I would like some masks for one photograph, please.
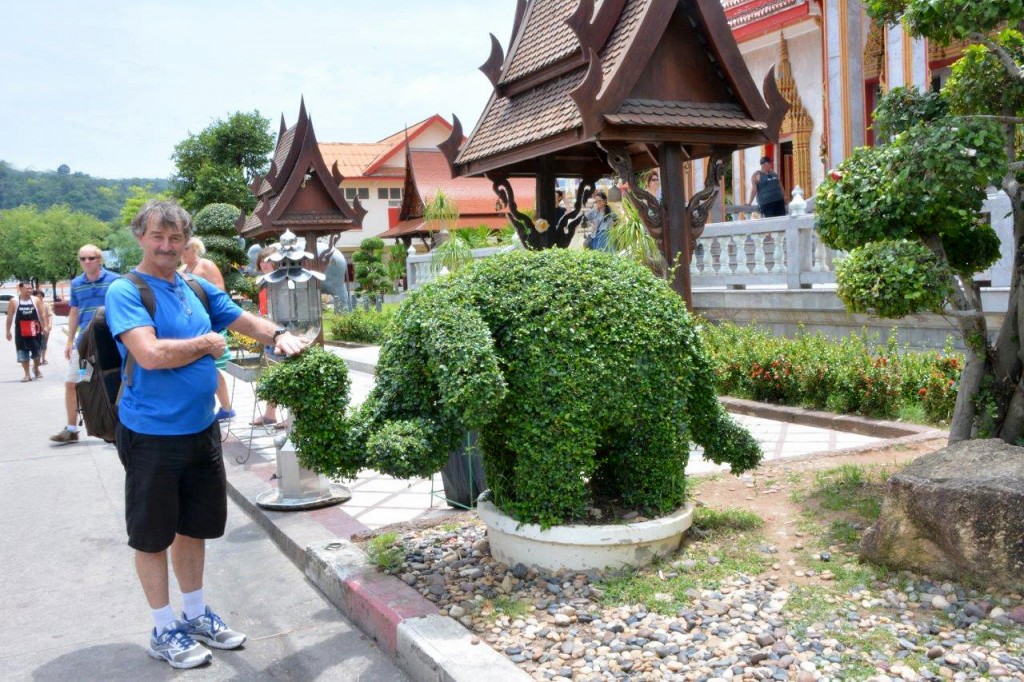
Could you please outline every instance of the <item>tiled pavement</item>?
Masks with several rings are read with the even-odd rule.
[[[450,511],[443,497],[440,475],[435,473],[433,484],[429,479],[401,480],[364,470],[353,480],[342,482],[352,491],[352,498],[342,506],[348,517],[370,528],[427,517]],[[736,414],[736,419],[750,430],[762,445],[766,461],[868,445],[883,439],[875,437]],[[234,453],[242,452],[242,462],[227,460],[228,466],[248,469],[268,481],[268,489],[275,470],[274,432],[260,428],[252,430],[247,423],[257,414],[252,384],[234,379],[234,406],[239,416],[231,423],[230,434],[244,445],[251,443],[248,460],[244,461],[245,448],[233,447],[228,449]],[[330,348],[350,362],[351,397],[354,403],[362,401],[373,385],[372,369],[376,362],[376,347],[361,348]],[[692,475],[727,469],[701,458],[698,451],[692,455],[687,470]],[[337,533],[345,537],[355,530],[339,527]],[[328,520],[329,514],[324,514],[321,523],[342,523]]]

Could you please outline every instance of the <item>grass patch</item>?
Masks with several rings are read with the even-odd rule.
[[[642,604],[651,612],[671,614],[693,601],[687,591],[695,589],[716,589],[723,580],[739,575],[758,575],[770,567],[772,558],[761,550],[765,543],[762,534],[750,532],[728,536],[727,541],[689,543],[671,562],[664,561],[626,575],[609,579],[598,585],[604,594],[602,601],[605,605]],[[691,560],[696,563],[690,569],[679,566],[682,560]]]
[[[492,622],[498,618],[503,616],[513,620],[526,618],[533,610],[532,605],[526,602],[510,596],[499,596],[493,599],[485,601],[482,609],[482,613],[486,614]]]
[[[695,509],[693,523],[697,528],[716,534],[747,531],[759,529],[765,525],[763,519],[754,512],[731,507],[723,510],[703,506]]]
[[[833,520],[826,533],[826,543],[829,545],[836,544],[853,545],[860,542],[861,530],[856,527],[854,523],[846,520]]]
[[[462,528],[462,524],[455,522],[445,522],[438,527],[444,532],[449,533],[458,531]]]
[[[925,425],[930,425],[931,423],[928,418],[924,406],[918,402],[905,402],[900,405],[897,414],[897,419],[902,422]]]
[[[880,513],[882,501],[881,476],[878,472],[872,473],[866,466],[847,464],[842,466],[816,472],[813,488],[809,492],[808,497],[816,499],[822,508],[831,511],[841,511],[853,513],[868,521],[875,521]]]
[[[368,559],[384,572],[392,572],[402,565],[404,558],[404,552],[402,548],[396,545],[398,534],[394,532],[387,532],[375,537],[368,542],[367,549]]]

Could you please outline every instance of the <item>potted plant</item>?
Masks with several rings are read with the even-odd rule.
[[[730,463],[736,472],[754,467],[761,457],[757,442],[725,413],[715,396],[713,372],[682,301],[660,280],[640,266],[608,254],[554,249],[540,252],[514,251],[485,259],[419,289],[406,300],[379,358],[376,387],[355,415],[352,428],[353,448],[364,453],[369,467],[399,477],[426,476],[441,468],[467,431],[477,431],[491,498],[479,508],[489,527],[492,550],[506,563],[515,559],[499,546],[510,528],[529,531],[541,539],[582,534],[576,528],[563,532],[557,527],[587,519],[589,510],[606,498],[648,517],[667,517],[675,537],[645,541],[649,528],[601,544],[647,542],[647,549],[632,548],[627,560],[591,558],[579,560],[636,564],[677,547],[689,518],[686,509],[685,470],[691,439],[700,444],[711,461]],[[553,566],[533,555],[522,558],[543,568],[584,568],[596,566]]]

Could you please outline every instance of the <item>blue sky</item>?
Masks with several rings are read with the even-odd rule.
[[[516,0],[308,0],[289,2],[222,0],[50,1],[5,3],[0,29],[0,158],[18,167],[52,171],[64,162],[74,170],[101,177],[167,177],[174,171],[170,156],[176,143],[233,112],[257,110],[271,118],[275,135],[281,114],[293,125],[302,94],[321,142],[372,142],[437,112],[449,119],[454,111],[469,133],[490,95],[490,85],[478,69],[490,52],[488,33],[493,31],[507,51]]]

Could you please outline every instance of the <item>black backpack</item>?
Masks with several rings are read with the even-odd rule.
[[[118,423],[118,403],[121,395],[123,374],[130,387],[136,361],[129,352],[123,363],[116,343],[107,324],[104,307],[99,307],[82,334],[78,347],[80,367],[85,376],[76,385],[79,410],[88,435],[100,438],[109,443],[115,441],[115,430]],[[123,276],[133,283],[139,292],[142,303],[150,315],[155,319],[156,305],[154,294],[144,279],[134,272],[129,272]],[[182,274],[183,278],[203,304],[209,315],[210,305],[206,291],[190,274]]]

